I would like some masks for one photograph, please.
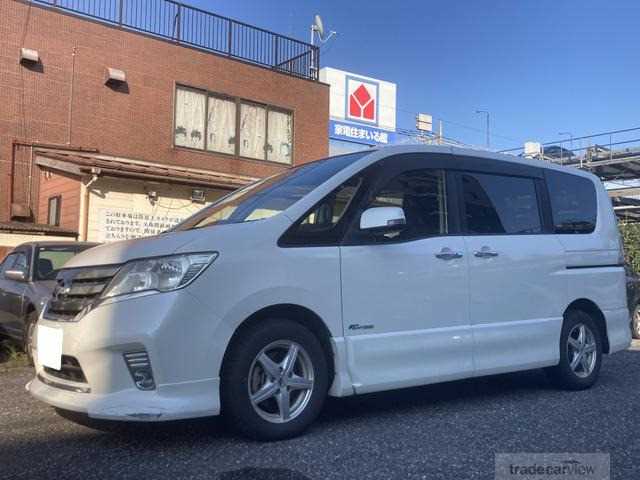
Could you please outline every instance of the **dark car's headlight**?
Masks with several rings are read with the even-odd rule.
[[[111,281],[102,294],[102,298],[106,298],[135,293],[149,291],[167,292],[184,287],[196,279],[218,256],[218,252],[205,252],[207,253],[186,254],[149,258],[130,261],[123,266]]]

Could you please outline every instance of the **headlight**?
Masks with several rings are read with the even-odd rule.
[[[148,291],[166,292],[181,288],[189,284],[211,264],[219,255],[215,252],[193,254],[176,255],[135,260],[126,263],[111,281],[101,296],[107,298],[127,294]]]

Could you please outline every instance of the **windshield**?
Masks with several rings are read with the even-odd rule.
[[[202,210],[175,227],[173,231],[181,231],[195,229],[217,224],[239,223],[259,220],[271,217],[283,211],[292,205],[345,168],[371,152],[365,151],[357,153],[333,157],[303,165],[259,181],[230,194]]]
[[[91,247],[93,245],[72,245],[61,246],[45,246],[37,248],[36,253],[36,257],[34,265],[34,280],[54,280],[58,272],[66,262],[78,253]]]

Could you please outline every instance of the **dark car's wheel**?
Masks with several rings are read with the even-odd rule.
[[[327,393],[329,380],[327,360],[320,342],[312,332],[298,323],[287,320],[266,320],[245,330],[232,342],[226,355],[222,371],[221,387],[222,413],[231,426],[247,436],[260,440],[278,440],[299,435],[313,422],[320,412]]]
[[[640,304],[637,304],[634,309],[632,315],[632,335],[634,339],[640,339]]]
[[[591,316],[584,312],[576,310],[567,312],[563,324],[560,342],[560,361],[557,366],[546,369],[547,373],[552,381],[561,388],[573,390],[579,390],[589,388],[596,382],[602,362],[602,340],[600,331]]]
[[[32,311],[27,317],[24,324],[23,343],[23,350],[26,354],[30,365],[34,365],[33,358],[33,345],[36,327],[38,316],[36,312]]]

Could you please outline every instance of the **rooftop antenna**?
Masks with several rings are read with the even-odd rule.
[[[326,43],[329,39],[337,34],[337,32],[332,30],[325,38],[325,32],[324,25],[322,19],[320,15],[316,14],[314,17],[314,21],[311,27],[310,44],[315,47],[315,41],[316,33],[319,40],[322,44]],[[314,52],[312,49],[311,56],[311,66],[310,68],[312,76],[317,75],[315,63]]]
[[[315,43],[315,33],[317,33],[318,38],[321,43],[325,43],[332,37],[338,33],[332,30],[325,38],[325,31],[322,19],[320,15],[316,14],[314,17],[314,22],[311,28],[311,44],[314,45]]]

